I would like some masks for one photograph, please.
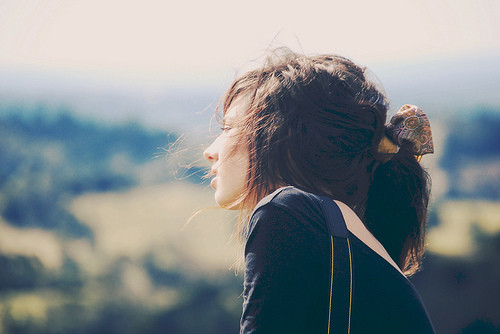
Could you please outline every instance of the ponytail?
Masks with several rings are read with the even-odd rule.
[[[376,168],[368,193],[365,215],[365,224],[372,233],[383,245],[387,251],[406,275],[411,275],[419,270],[425,246],[424,240],[425,234],[426,215],[430,192],[430,179],[428,174],[419,163],[412,152],[403,146],[389,161],[381,164]]]

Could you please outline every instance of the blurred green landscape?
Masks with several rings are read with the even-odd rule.
[[[410,279],[420,292],[439,334],[500,333],[500,87],[500,0],[336,1],[236,1],[38,0],[34,1],[0,0],[0,334],[108,333],[113,334],[155,333],[186,334],[238,333],[242,305],[243,271],[236,270],[242,249],[231,240],[236,213],[216,209],[211,187],[203,176],[208,167],[200,155],[214,136],[212,115],[224,90],[241,74],[262,64],[267,53],[284,45],[302,54],[338,53],[367,68],[366,76],[380,87],[393,104],[389,116],[407,102],[423,108],[431,121],[436,154],[424,156],[421,164],[430,171],[433,182],[426,253],[423,270]]]
[[[0,333],[237,333],[241,309],[242,273],[235,275],[235,264],[241,249],[231,241],[234,214],[218,210],[205,210],[186,223],[197,210],[214,206],[211,189],[203,179],[204,165],[196,161],[202,148],[178,149],[180,133],[168,132],[134,122],[111,123],[83,117],[66,108],[59,109],[42,105],[3,104],[0,115]],[[423,158],[423,165],[430,169],[435,188],[429,218],[428,249],[423,270],[411,279],[422,295],[438,333],[500,333],[500,146],[500,109],[480,107],[455,114],[431,115],[438,155]]]

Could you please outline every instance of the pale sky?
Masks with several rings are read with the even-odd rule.
[[[13,67],[100,74],[121,79],[165,80],[169,79],[209,80],[218,73],[234,74],[234,70],[248,66],[248,61],[257,58],[269,47],[285,45],[306,53],[339,53],[369,66],[373,63],[406,62],[500,51],[500,0],[353,0],[349,1],[289,0],[261,0],[245,1],[225,0],[165,1],[143,0],[0,0],[0,67]]]

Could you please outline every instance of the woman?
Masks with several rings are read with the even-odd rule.
[[[294,53],[286,49],[278,49],[270,55],[262,67],[244,74],[231,85],[224,97],[222,134],[204,151],[204,157],[211,163],[212,181],[216,201],[220,207],[241,210],[238,232],[245,241],[245,271],[243,311],[239,333],[433,333],[434,329],[418,294],[406,277],[418,269],[423,254],[425,219],[429,195],[427,175],[417,160],[424,154],[433,151],[427,117],[416,106],[406,106],[385,126],[388,102],[378,88],[366,79],[364,69],[343,57],[326,55],[310,57]]]

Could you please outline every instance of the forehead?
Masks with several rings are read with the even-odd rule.
[[[230,122],[234,122],[240,120],[242,120],[245,114],[248,104],[246,100],[247,99],[241,98],[232,103],[228,109],[225,113],[222,119],[223,123]]]

